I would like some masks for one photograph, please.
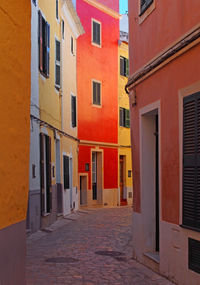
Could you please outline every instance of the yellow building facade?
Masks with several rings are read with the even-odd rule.
[[[71,0],[37,0],[32,6],[32,42],[31,113],[31,137],[30,168],[29,175],[30,179],[29,188],[29,208],[27,218],[27,229],[31,232],[37,231],[41,228],[47,228],[55,221],[59,215],[65,215],[78,208],[78,177],[77,173],[78,169],[77,161],[78,151],[77,126],[76,121],[77,113],[76,100],[77,102],[76,79],[76,39],[84,31]]]
[[[119,180],[119,205],[128,205],[132,204],[133,191],[132,186],[132,169],[131,152],[130,129],[129,103],[129,99],[124,89],[126,84],[129,73],[128,48],[128,35],[124,32],[120,32],[119,51],[119,76],[118,83],[119,88],[118,93],[119,115],[118,139],[119,149],[118,154],[119,152],[119,176],[118,174]]]
[[[61,43],[62,65],[62,89],[62,129],[66,135],[62,137],[62,143],[61,150],[62,148],[61,158],[62,162],[61,179],[63,183],[62,192],[62,209],[63,215],[69,214],[73,210],[77,210],[79,206],[78,179],[78,151],[79,149],[77,135],[77,116],[78,112],[77,107],[77,62],[76,43],[77,39],[84,31],[79,18],[71,1],[61,0],[61,14],[62,38]]]
[[[2,0],[0,4],[0,20],[1,26],[0,33],[1,37],[0,52],[1,63],[0,74],[1,91],[0,102],[0,126],[1,134],[0,147],[1,151],[0,168],[1,189],[0,192],[0,284],[25,284],[25,249],[26,245],[25,236],[25,222],[26,216],[28,195],[29,135],[30,107],[29,109],[30,97],[30,53],[31,47],[30,43],[31,23],[31,6],[30,1],[23,0],[19,2]]]

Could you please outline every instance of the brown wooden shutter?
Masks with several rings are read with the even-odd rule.
[[[43,72],[43,22],[41,13],[39,10],[38,15],[38,29],[39,33],[38,33],[39,49],[39,70]]]
[[[41,203],[41,214],[45,213],[44,212],[44,190],[45,192],[44,186],[45,188],[44,183],[44,154],[44,134],[40,133],[40,187]]]
[[[50,55],[50,26],[46,21],[46,35],[47,39],[46,44],[46,75],[49,76],[50,58],[49,59]]]

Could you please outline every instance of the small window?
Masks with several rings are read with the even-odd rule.
[[[97,105],[101,105],[101,83],[93,81],[93,104]]]
[[[36,7],[36,0],[32,0],[33,3]]]
[[[55,62],[55,83],[56,87],[58,87],[59,89],[60,85],[60,41],[56,40],[55,43],[55,51],[56,55]]]
[[[98,22],[94,20],[92,20],[92,42],[97,45],[100,46],[101,44],[101,24]]]
[[[120,75],[128,77],[129,75],[129,60],[127,58],[120,56]]]
[[[72,95],[71,98],[71,114],[72,126],[73,128],[76,127],[77,123],[76,125],[76,97]]]
[[[74,41],[72,36],[71,39],[71,53],[74,54]]]
[[[50,26],[46,20],[43,17],[40,11],[38,13],[38,19],[39,31],[38,35],[39,49],[39,69],[41,73],[47,77],[49,77],[49,62],[50,44]]]
[[[62,39],[64,39],[64,31],[65,33],[64,28],[64,20],[62,20]]]
[[[120,126],[130,128],[130,114],[129,110],[124,108],[120,108],[119,113],[120,111],[120,117],[119,124]]]
[[[56,19],[58,19],[58,0],[56,0]]]
[[[144,13],[153,2],[153,0],[139,0],[141,1],[140,4],[140,15]]]

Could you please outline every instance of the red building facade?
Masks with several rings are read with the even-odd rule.
[[[110,1],[77,0],[76,3],[76,9],[86,33],[77,40],[77,68],[78,118],[78,137],[80,141],[79,152],[79,162],[80,202],[81,205],[93,205],[97,204],[117,206],[118,200],[118,103],[117,99],[118,89],[118,49],[119,27],[119,4],[118,0]]]
[[[129,81],[126,87],[129,94],[130,102],[132,136],[134,205],[134,226],[137,230],[134,235],[134,256],[140,261],[158,271],[180,285],[193,284],[200,284],[200,237],[199,230],[200,218],[199,211],[200,207],[199,168],[198,148],[200,123],[199,118],[200,78],[200,67],[199,63],[200,57],[200,2],[196,0],[191,2],[186,0],[168,1],[147,0],[143,1],[129,1],[129,20],[130,74]]]

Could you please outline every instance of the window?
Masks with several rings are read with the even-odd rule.
[[[55,84],[57,88],[60,88],[60,41],[56,40],[55,43],[55,55],[56,53],[55,58]]]
[[[101,105],[101,83],[93,81],[92,83],[93,87],[93,104],[97,105]]]
[[[129,110],[124,108],[120,108],[119,113],[120,111],[120,118],[119,122],[120,126],[130,128],[130,114]]]
[[[39,69],[41,73],[47,77],[49,77],[49,61],[50,43],[50,26],[48,23],[43,17],[40,11],[39,12],[38,16],[39,22],[39,40],[38,38],[39,46]]]
[[[129,60],[127,58],[120,56],[120,75],[128,77],[129,75]]]
[[[58,21],[58,0],[56,0],[56,18]]]
[[[63,157],[63,170],[64,174],[63,172],[64,176],[63,174],[64,180],[64,189],[69,189],[70,185],[69,184],[69,176],[70,178],[69,171],[69,157],[65,155]]]
[[[76,97],[72,95],[71,98],[71,113],[72,127],[76,127]]]
[[[33,3],[36,7],[36,0],[32,0]]]
[[[62,20],[62,39],[64,39],[64,20]]]
[[[200,230],[200,173],[200,144],[199,140],[200,134],[200,92],[199,92],[192,95],[185,97],[183,101],[183,225],[190,228]]]
[[[97,45],[100,46],[101,44],[101,24],[98,22],[94,20],[92,20],[92,42]]]
[[[74,54],[74,46],[73,37],[71,37],[71,53]]]
[[[140,14],[143,14],[147,9],[153,2],[153,0],[141,0],[140,5]]]

